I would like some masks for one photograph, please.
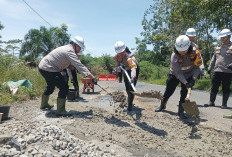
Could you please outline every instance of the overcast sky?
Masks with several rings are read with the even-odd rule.
[[[0,21],[5,28],[0,31],[2,38],[1,40],[23,39],[25,34],[32,28],[38,29],[42,26],[50,27],[50,25],[60,27],[62,23],[67,24],[68,26],[68,32],[72,37],[78,35],[82,36],[85,41],[86,51],[83,53],[89,53],[93,56],[100,56],[103,54],[109,54],[114,55],[114,45],[116,41],[121,40],[130,48],[136,48],[135,37],[141,37],[140,34],[142,31],[142,26],[141,24],[145,10],[149,8],[149,7],[153,0],[23,0],[0,0]],[[24,1],[26,2],[42,16],[48,23],[43,20],[24,3]]]

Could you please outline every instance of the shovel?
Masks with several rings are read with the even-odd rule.
[[[131,90],[131,93],[137,96],[142,97],[150,98],[154,98],[162,100],[163,97],[161,92],[159,91],[149,90],[151,91],[137,92],[132,92]]]
[[[122,69],[126,76],[131,86],[135,93],[136,91],[134,84],[131,82],[131,79],[128,74],[126,70],[127,69],[125,69],[121,66],[119,67]]]
[[[108,94],[111,95],[113,94],[110,93],[100,85],[98,83],[97,85],[103,90]]]
[[[195,101],[190,101],[191,89],[190,87],[188,90],[187,98],[186,96],[185,101],[182,105],[185,111],[188,115],[191,115],[195,117],[199,115],[199,113],[200,113]]]

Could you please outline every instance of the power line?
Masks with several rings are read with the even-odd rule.
[[[34,9],[24,0],[21,0],[33,11],[41,18],[49,25],[52,27],[52,25],[46,20]]]

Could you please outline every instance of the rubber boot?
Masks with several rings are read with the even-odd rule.
[[[210,100],[208,104],[204,104],[205,107],[214,107],[215,105],[214,101],[215,103],[217,93],[215,93],[211,92],[210,95]]]
[[[48,103],[49,99],[49,95],[44,95],[43,93],[41,100],[41,104],[40,109],[50,109],[54,107],[54,105],[49,105]]]
[[[178,111],[178,115],[180,118],[181,119],[187,119],[187,117],[184,113],[184,109],[181,102],[179,102]]]
[[[227,118],[232,119],[232,112],[231,114],[223,115],[223,118]]]
[[[132,106],[134,98],[134,94],[133,94],[129,91],[127,91],[128,97],[128,104],[127,111],[132,111]]]
[[[223,109],[227,109],[227,102],[229,98],[230,94],[223,94],[223,100],[221,108]]]
[[[56,115],[59,116],[70,116],[73,114],[68,113],[65,109],[66,99],[57,98],[57,108]]]
[[[160,106],[155,109],[155,112],[160,112],[165,109],[166,109],[166,107],[167,101],[166,101],[162,99],[161,102]]]
[[[76,98],[79,98],[80,97],[79,92],[79,86],[76,90],[77,94]]]

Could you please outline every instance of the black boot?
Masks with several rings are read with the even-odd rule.
[[[214,101],[215,103],[217,93],[215,93],[211,92],[210,95],[210,100],[208,104],[204,104],[205,107],[214,107],[215,105]]]
[[[178,111],[178,115],[180,118],[181,119],[187,119],[188,118],[184,113],[184,109],[181,102],[179,102]]]
[[[155,112],[159,112],[165,109],[166,109],[166,107],[167,101],[166,101],[163,99],[162,98],[160,106],[155,109]]]
[[[132,111],[132,105],[134,98],[134,94],[133,94],[129,91],[127,91],[128,97],[128,104],[127,111]]]
[[[227,94],[223,94],[223,100],[221,108],[223,109],[227,109],[227,102],[229,98],[230,94],[228,92]]]

